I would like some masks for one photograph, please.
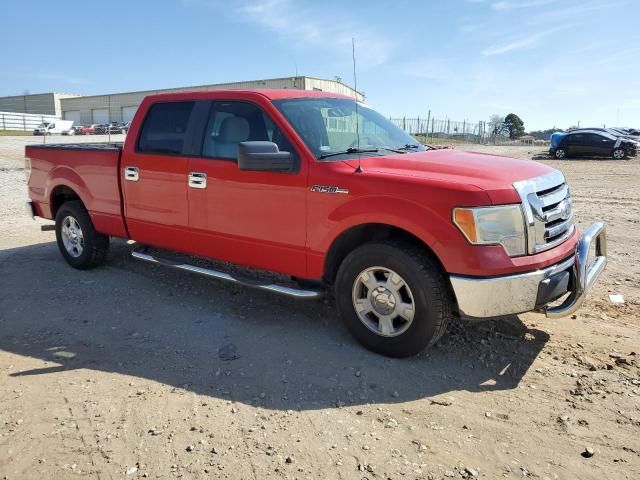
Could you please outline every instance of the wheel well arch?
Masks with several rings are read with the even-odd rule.
[[[77,200],[82,201],[79,195],[71,188],[65,185],[57,185],[53,190],[50,197],[51,214],[54,219],[58,210],[62,204],[68,201]]]
[[[393,240],[402,242],[417,246],[425,251],[435,262],[444,274],[444,268],[440,260],[430,247],[421,239],[412,233],[402,228],[387,224],[381,223],[368,223],[351,227],[340,234],[332,243],[325,258],[323,277],[323,281],[330,284],[334,282],[340,265],[346,256],[353,250],[359,246],[370,241]]]

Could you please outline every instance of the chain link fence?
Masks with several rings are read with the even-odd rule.
[[[428,117],[414,117],[390,118],[390,121],[416,138],[420,142],[428,144],[480,144],[503,145],[544,145],[549,142],[537,140],[530,136],[526,135],[518,139],[511,139],[507,136],[494,134],[492,125],[485,121],[474,122],[466,121],[457,121],[449,119],[437,119]]]

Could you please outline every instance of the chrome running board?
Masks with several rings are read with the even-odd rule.
[[[135,250],[130,254],[136,259],[198,274],[208,277],[226,281],[248,287],[250,287],[286,295],[292,297],[302,299],[314,299],[321,298],[325,293],[321,290],[305,290],[273,284],[252,283],[254,282],[239,279],[227,273],[183,263],[175,262],[150,255],[139,250]]]

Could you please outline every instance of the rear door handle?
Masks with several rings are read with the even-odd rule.
[[[202,172],[190,172],[188,178],[188,185],[192,188],[205,189],[207,185],[207,174]]]
[[[125,166],[125,180],[129,181],[133,181],[137,182],[139,179],[139,169],[136,167],[127,166],[126,168]]]

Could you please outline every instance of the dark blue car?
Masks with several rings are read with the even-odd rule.
[[[594,130],[577,130],[564,133],[552,133],[549,154],[556,159],[562,159],[574,157],[604,157],[616,159],[621,159],[633,156],[636,156],[639,146],[638,142],[619,136],[615,136],[606,131]]]

